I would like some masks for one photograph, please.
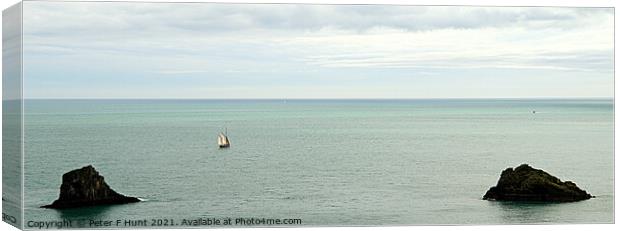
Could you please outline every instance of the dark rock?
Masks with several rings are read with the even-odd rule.
[[[109,187],[104,180],[103,176],[99,175],[95,168],[89,165],[80,169],[73,170],[62,175],[62,183],[60,189],[60,194],[58,199],[49,205],[42,206],[42,208],[52,208],[59,209],[80,207],[100,205],[123,204],[137,202],[141,201],[138,198],[125,196],[116,192]]]
[[[571,202],[589,199],[593,197],[585,191],[577,187],[575,183],[568,181],[564,182],[540,169],[535,169],[526,164],[523,164],[514,169],[508,168],[501,173],[501,176],[496,186],[490,188],[483,197],[484,200],[513,201],[559,202]]]

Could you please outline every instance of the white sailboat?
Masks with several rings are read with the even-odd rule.
[[[227,135],[227,131],[224,133],[220,133],[218,136],[218,142],[219,148],[226,148],[230,147],[230,143],[228,138]]]

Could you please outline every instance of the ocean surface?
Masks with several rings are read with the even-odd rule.
[[[173,219],[178,224],[182,219],[215,218],[250,218],[301,219],[303,226],[420,225],[461,224],[613,223],[614,203],[613,99],[568,100],[532,99],[473,100],[25,100],[25,109],[25,221],[41,221],[95,219]],[[481,200],[482,195],[496,183],[502,170],[524,163],[544,170],[564,180],[571,180],[597,198],[571,203],[511,203]],[[141,203],[66,210],[40,209],[58,197],[62,173],[92,164],[113,189],[123,194],[143,198]],[[217,134],[226,130],[231,141],[231,149],[217,149]]]

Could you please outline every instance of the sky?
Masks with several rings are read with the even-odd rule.
[[[366,5],[223,4],[205,3],[69,2],[33,2],[24,2],[24,97],[29,98],[357,98],[482,98],[613,97],[613,35],[613,8],[422,6]]]

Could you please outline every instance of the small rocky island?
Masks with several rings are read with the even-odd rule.
[[[585,191],[576,186],[576,184],[570,181],[563,182],[559,179],[542,170],[533,168],[526,164],[522,164],[516,168],[508,168],[503,171],[496,186],[490,188],[483,197],[484,200],[513,201],[557,202],[571,202],[589,199],[593,197]]]
[[[79,169],[73,170],[62,175],[62,183],[60,189],[60,195],[58,199],[49,205],[42,206],[42,208],[48,208],[61,209],[100,205],[124,204],[129,203],[139,202],[139,198],[125,196],[116,192],[109,187],[104,180],[103,176],[99,175],[95,168],[90,165]]]

